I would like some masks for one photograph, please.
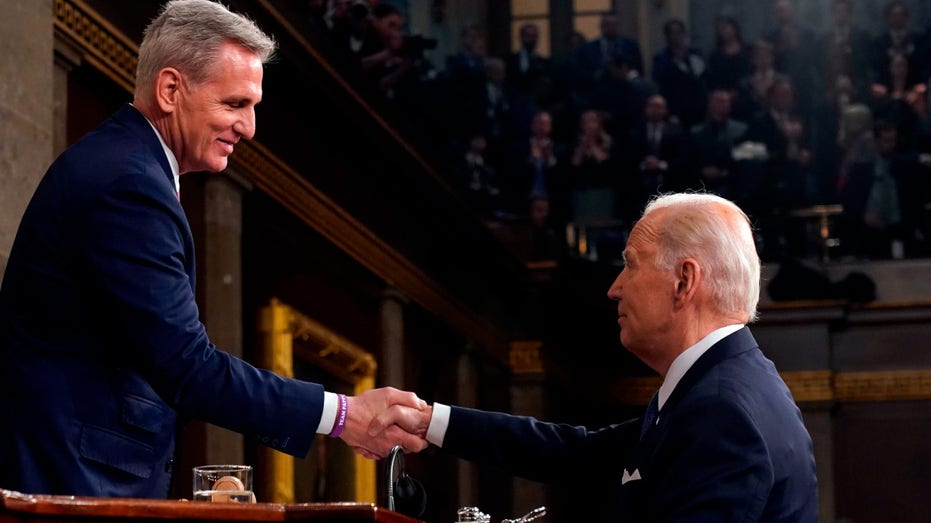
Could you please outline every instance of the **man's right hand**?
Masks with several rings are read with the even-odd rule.
[[[408,436],[420,438],[425,444],[421,447],[414,447],[404,446],[405,452],[418,452],[430,445],[424,440],[432,418],[433,408],[430,404],[419,408],[412,408],[405,405],[395,404],[377,414],[372,420],[368,428],[369,437],[377,437],[382,434],[397,435],[400,431]]]
[[[385,457],[395,445],[401,445],[405,452],[419,452],[429,445],[423,437],[426,433],[426,424],[422,433],[397,426],[395,421],[404,423],[404,427],[413,427],[413,419],[421,417],[423,409],[428,409],[432,414],[432,409],[415,394],[388,387],[366,391],[356,396],[347,398],[348,406],[346,426],[340,437],[358,453],[373,460]],[[370,427],[378,420],[385,420],[389,421],[379,431],[373,431]]]

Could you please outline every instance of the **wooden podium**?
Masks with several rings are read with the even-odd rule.
[[[0,489],[0,523],[59,523],[64,521],[76,523],[102,522],[115,523],[143,521],[153,523],[158,520],[195,521],[283,522],[290,521],[358,523],[369,522],[394,523],[419,523],[419,521],[369,503],[263,503],[249,504],[194,502],[188,501],[32,495]]]

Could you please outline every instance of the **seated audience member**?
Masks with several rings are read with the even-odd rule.
[[[786,77],[776,70],[775,63],[776,56],[772,44],[765,40],[757,40],[753,44],[751,52],[751,73],[739,81],[737,89],[737,99],[735,100],[734,113],[738,119],[749,120],[755,113],[765,110],[767,94],[770,88],[777,79]]]
[[[891,122],[878,122],[874,131],[875,144],[866,150],[854,161],[841,185],[840,193],[843,212],[841,243],[848,253],[860,257],[880,259],[927,252],[927,236],[922,217],[928,198],[929,161],[913,152],[898,150],[898,129]]]
[[[740,27],[736,20],[727,16],[719,16],[715,21],[715,46],[709,56],[706,77],[706,85],[709,90],[722,89],[736,91],[739,81],[750,74],[750,53],[742,38]]]
[[[684,137],[682,127],[676,119],[670,117],[665,98],[657,93],[646,100],[642,121],[630,130],[626,157],[628,164],[626,171],[638,173],[635,181],[629,181],[624,184],[630,189],[630,193],[622,199],[627,210],[642,209],[648,200],[656,194],[682,188],[685,182],[682,178]],[[626,214],[622,217],[632,219],[636,216]]]
[[[685,25],[681,20],[673,19],[666,22],[663,28],[667,46],[654,56],[652,71],[653,80],[667,101],[671,112],[677,115],[687,128],[703,120],[706,97],[705,84],[705,75],[706,65],[699,50],[691,46]]]
[[[731,94],[727,90],[717,89],[709,94],[705,121],[692,127],[690,131],[690,152],[691,164],[696,171],[689,184],[692,189],[703,189],[727,198],[735,196],[738,192],[740,182],[732,150],[745,139],[748,128],[747,124],[731,118],[732,100]]]

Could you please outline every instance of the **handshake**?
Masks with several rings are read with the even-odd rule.
[[[394,445],[400,445],[405,452],[420,452],[430,445],[425,436],[432,418],[433,408],[414,394],[389,387],[366,391],[356,396],[347,398],[348,403],[345,427],[339,437],[357,453],[367,458],[378,459],[386,457]]]

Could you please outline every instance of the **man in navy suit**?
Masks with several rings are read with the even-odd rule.
[[[607,293],[616,302],[621,343],[664,378],[644,417],[596,430],[538,421],[532,418],[435,404],[419,412],[417,423],[401,420],[409,430],[425,432],[427,439],[449,453],[482,464],[494,465],[529,479],[585,489],[603,503],[600,514],[586,518],[599,521],[692,521],[815,522],[818,514],[816,473],[811,440],[791,395],[772,362],[763,355],[746,325],[755,318],[760,284],[760,265],[748,217],[731,201],[709,194],[672,194],[653,199],[633,229],[623,254],[626,265]],[[390,416],[380,416],[372,425],[398,420]]]
[[[255,131],[254,107],[262,98],[263,65],[274,51],[275,43],[252,22],[209,0],[175,0],[147,27],[140,49],[134,100],[63,153],[46,172],[22,219],[0,292],[0,397],[0,487],[31,493],[165,498],[169,490],[176,431],[185,420],[197,418],[246,434],[261,443],[296,456],[304,456],[317,432],[341,438],[364,456],[384,456],[397,441],[414,451],[427,444],[395,427],[376,438],[366,433],[372,417],[398,402],[420,408],[416,395],[382,388],[349,398],[324,391],[322,385],[278,377],[218,350],[209,340],[195,304],[193,239],[178,197],[178,175],[194,171],[222,171],[238,140],[252,138]]]

